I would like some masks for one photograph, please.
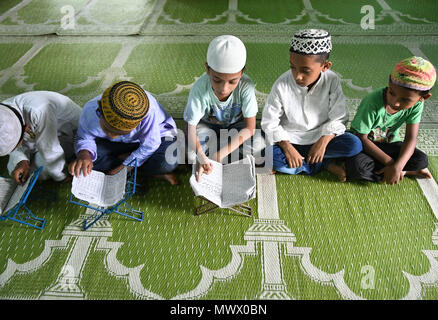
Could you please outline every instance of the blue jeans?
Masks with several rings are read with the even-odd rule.
[[[139,143],[129,143],[115,142],[105,139],[96,139],[97,151],[97,157],[93,164],[93,170],[100,171],[105,173],[123,163],[124,160],[120,159],[119,156],[124,154],[131,153],[139,147]],[[161,140],[161,143],[159,147],[138,169],[142,172],[148,175],[163,174],[169,173],[176,169],[178,162],[170,163],[166,160],[165,153],[168,147],[176,141],[176,137],[167,142],[164,136]],[[176,154],[174,154],[174,159],[176,159]],[[176,148],[174,153],[177,152]]]
[[[311,175],[315,174],[323,170],[326,170],[330,162],[334,159],[352,157],[362,151],[362,143],[358,137],[346,131],[344,134],[334,137],[327,145],[323,160],[321,163],[311,164],[307,164],[305,160],[303,160],[303,165],[296,168],[290,168],[285,155],[280,147],[276,145],[271,146],[268,148],[273,148],[272,153],[273,158],[272,161],[272,166],[275,171],[290,174],[298,174],[302,172]],[[291,143],[294,148],[306,159],[310,150],[313,145],[299,145]]]

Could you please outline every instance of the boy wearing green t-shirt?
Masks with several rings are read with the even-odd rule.
[[[364,151],[346,161],[347,178],[352,179],[360,179],[372,181],[381,181],[388,184],[397,184],[405,175],[418,176],[426,178],[431,178],[430,172],[426,169],[428,164],[428,159],[425,153],[416,148],[418,131],[425,100],[431,97],[430,90],[436,81],[436,72],[432,64],[423,58],[414,56],[398,63],[390,76],[388,86],[372,92],[363,99],[351,124],[351,131],[361,139]],[[406,122],[406,132],[403,142],[399,135],[399,129]]]

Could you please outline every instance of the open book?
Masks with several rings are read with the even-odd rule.
[[[36,173],[34,171],[29,177],[26,182],[22,185],[17,184],[12,178],[8,178],[0,177],[0,215],[7,212],[18,204],[28,188],[33,175]]]
[[[213,170],[209,175],[203,174],[199,182],[196,181],[197,169],[200,163],[193,164],[193,172],[190,181],[191,186],[196,196],[202,196],[222,208],[229,208],[243,203],[251,199],[255,198],[256,194],[255,160],[253,156],[248,156],[245,159],[224,165],[218,162],[211,160],[213,166]]]
[[[74,176],[72,183],[72,194],[77,198],[102,207],[109,207],[118,203],[124,196],[127,177],[127,168],[125,167],[114,175],[106,175],[103,173],[98,171],[92,170],[90,174],[85,177],[81,174],[78,178]]]

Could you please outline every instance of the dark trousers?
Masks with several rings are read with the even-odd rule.
[[[363,152],[361,152],[353,157],[346,159],[346,166],[347,178],[353,180],[382,181],[383,175],[378,175],[374,173],[384,167],[384,165],[374,159],[370,156]],[[415,147],[415,151],[404,167],[402,171],[417,171],[426,168],[428,165],[428,158],[426,154]],[[402,144],[402,142],[384,143],[375,142],[375,145],[378,147],[388,155],[395,160],[397,160],[399,156]]]
[[[139,143],[129,143],[115,142],[105,139],[96,139],[97,151],[97,157],[93,164],[93,170],[100,171],[105,173],[123,163],[119,156],[124,154],[131,153],[139,147]],[[176,141],[176,137],[170,141],[166,141],[166,137],[162,137],[160,146],[139,168],[140,171],[148,175],[164,174],[172,172],[178,165],[178,161],[172,161],[176,159],[176,155],[167,161],[165,154],[168,147]]]
[[[358,137],[348,132],[335,137],[328,143],[322,163],[311,164],[307,164],[305,160],[303,160],[303,166],[296,168],[290,168],[288,164],[286,156],[280,147],[276,145],[271,146],[272,151],[268,150],[266,153],[272,152],[272,161],[273,163],[272,168],[276,171],[289,174],[296,174],[303,173],[313,175],[323,170],[327,169],[329,163],[334,159],[351,157],[362,151],[362,143]],[[293,147],[306,159],[310,150],[313,145],[302,145],[292,144]]]

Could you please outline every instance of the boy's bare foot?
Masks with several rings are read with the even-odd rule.
[[[276,171],[274,170],[270,170],[269,172],[272,176],[272,174],[276,174]]]
[[[417,171],[406,171],[405,174],[407,176],[417,176],[418,178],[422,178],[431,179],[432,177],[431,173],[430,172],[427,168],[422,169]]]
[[[341,183],[346,181],[346,174],[345,163],[343,162],[338,165],[336,162],[337,161],[333,161],[327,166],[328,171],[336,175]]]
[[[173,173],[169,173],[167,174],[157,175],[153,175],[155,178],[167,181],[172,185],[177,185],[178,183],[178,181],[176,177]]]

